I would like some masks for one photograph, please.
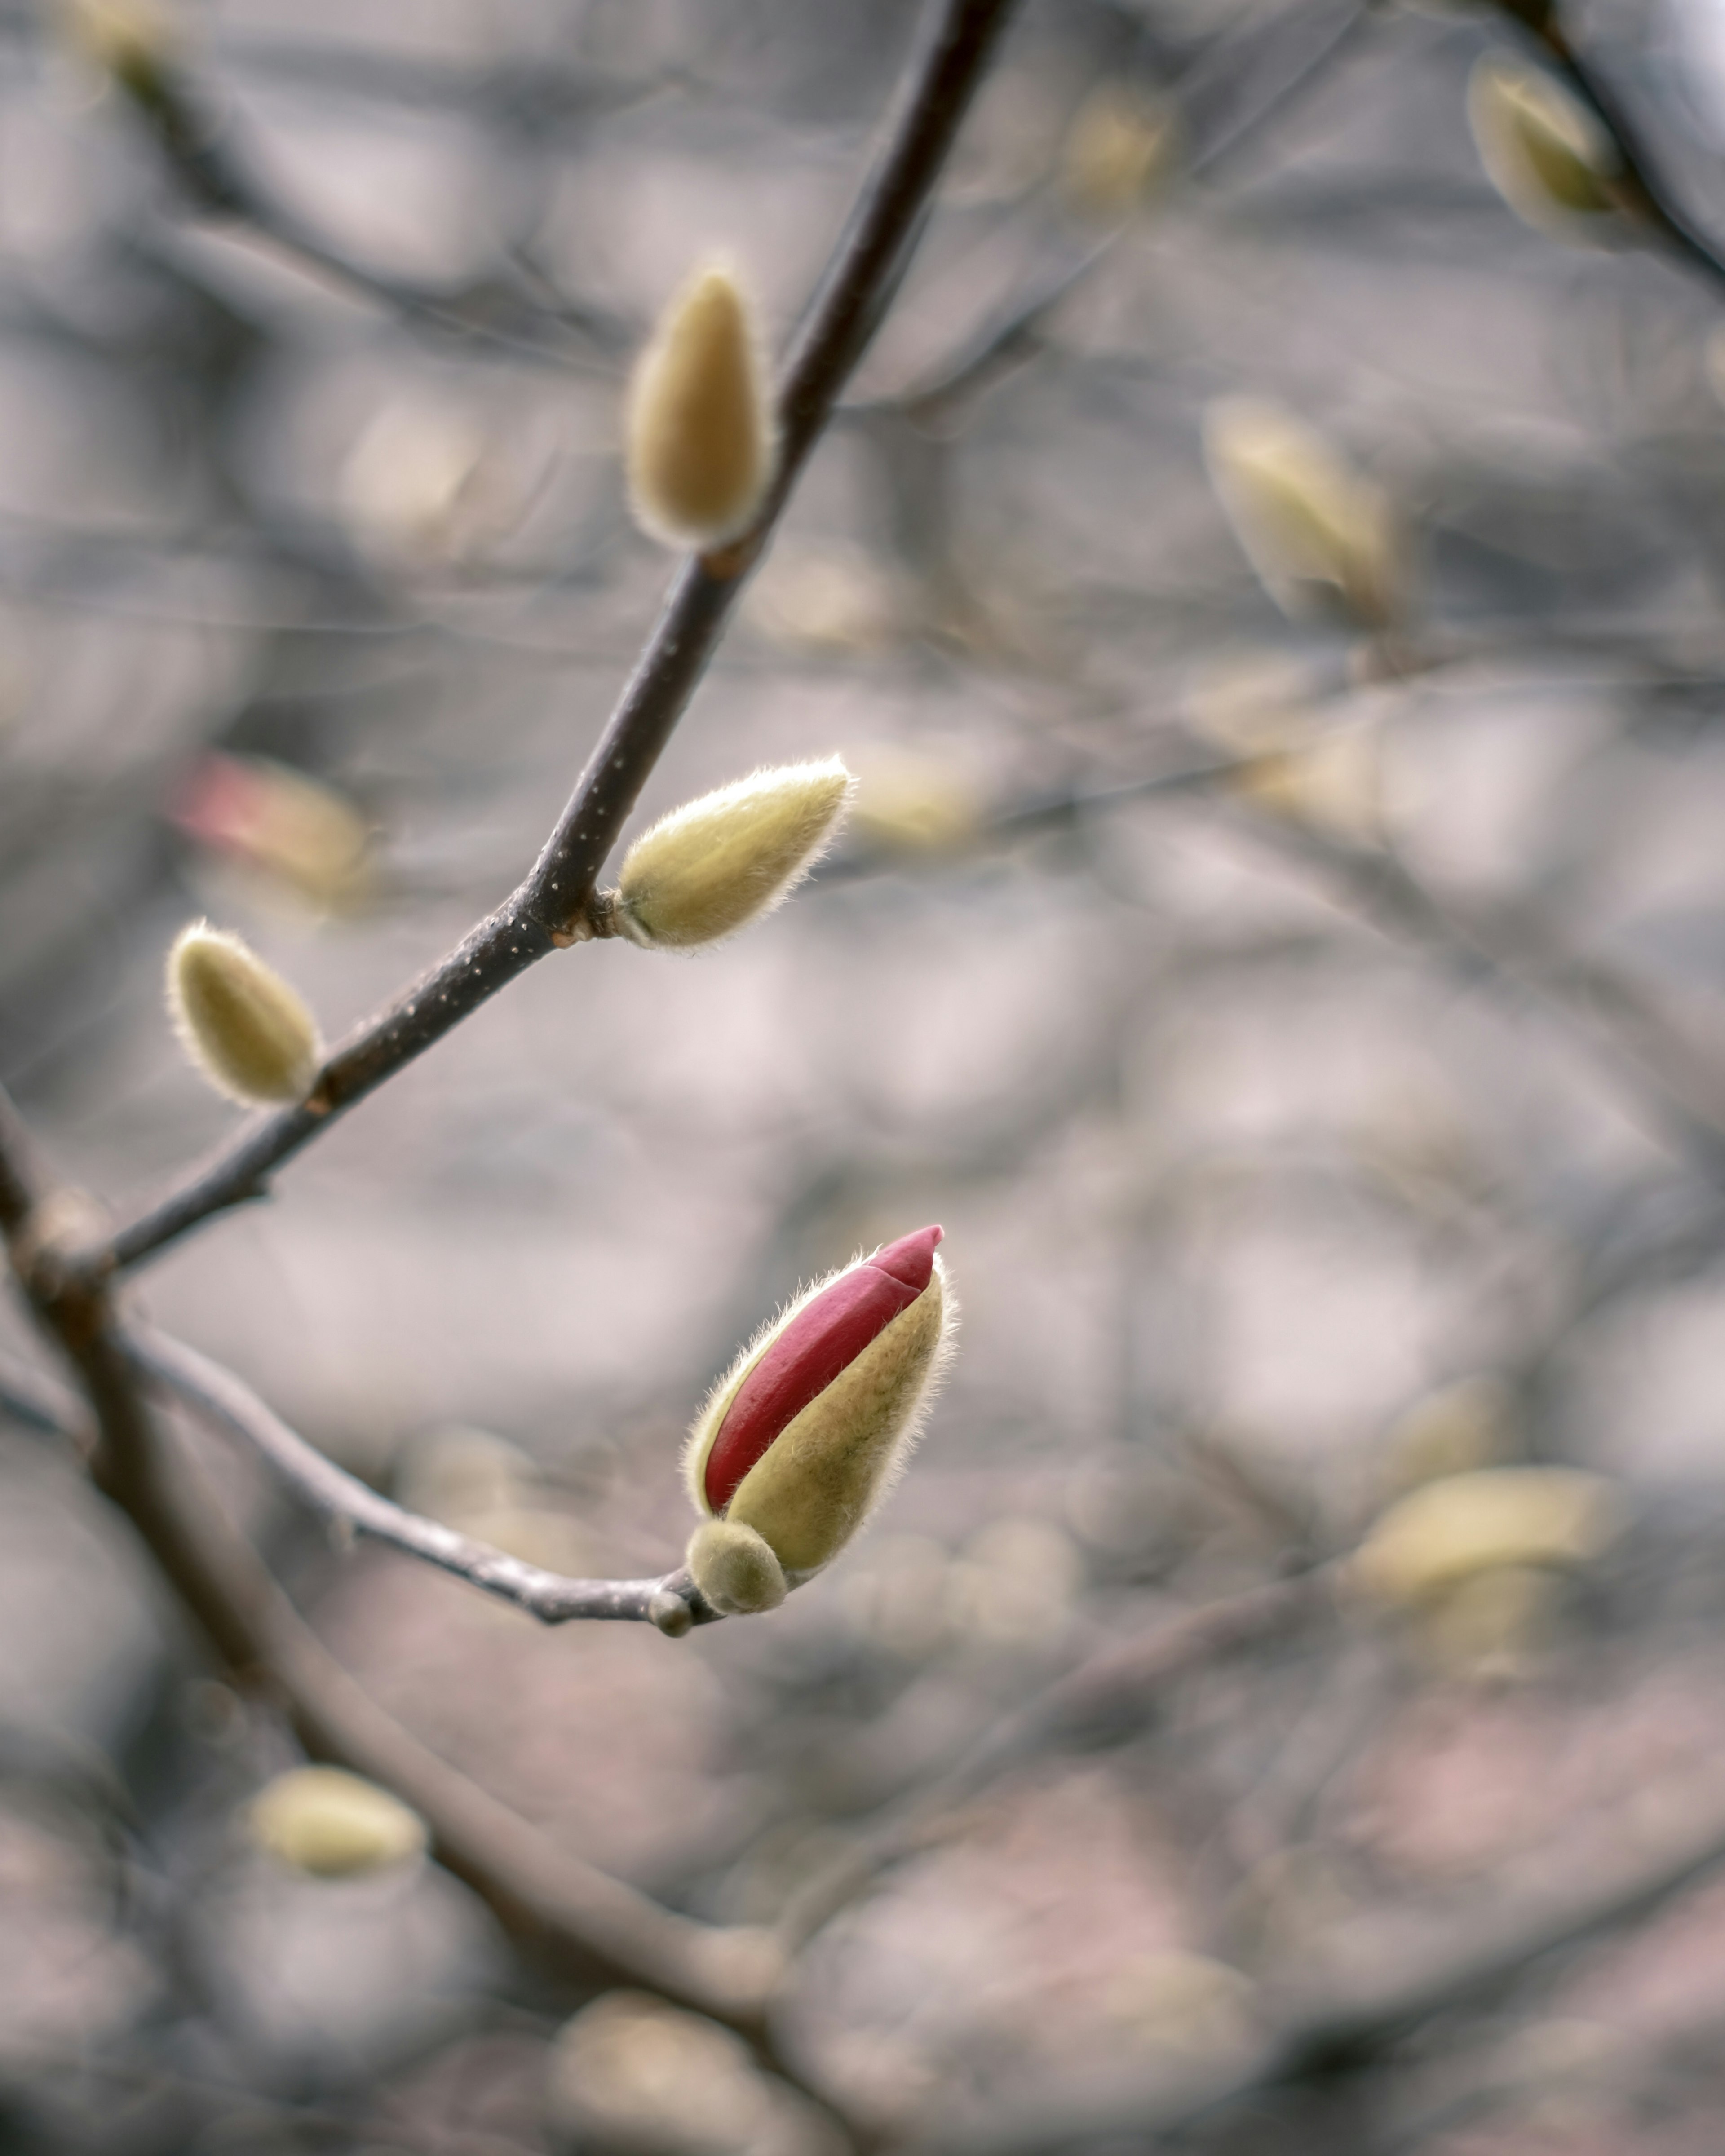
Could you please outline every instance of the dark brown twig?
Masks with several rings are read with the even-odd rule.
[[[778,479],[752,529],[721,556],[685,560],[629,682],[534,869],[516,892],[433,969],[336,1046],[309,1102],[256,1121],[184,1183],[82,1257],[83,1276],[92,1281],[138,1264],[218,1212],[262,1194],[274,1170],[538,959],[591,933],[588,910],[599,870],[706,666],[740,592],[834,404],[899,284],[947,152],[1012,0],[943,0],[906,79],[884,149],[853,213],[791,352],[778,401],[783,452]]]

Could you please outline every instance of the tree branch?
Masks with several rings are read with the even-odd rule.
[[[254,1449],[310,1509],[366,1537],[413,1555],[553,1625],[582,1619],[648,1621],[674,1637],[685,1634],[692,1625],[720,1621],[683,1571],[642,1579],[575,1579],[550,1572],[397,1505],[341,1468],[280,1419],[233,1373],[156,1329],[132,1325],[114,1335],[117,1348],[140,1373],[165,1386],[208,1424]]]
[[[944,161],[1013,0],[942,0],[904,85],[885,147],[855,206],[791,353],[778,400],[783,454],[777,480],[752,529],[721,555],[686,559],[620,701],[533,870],[515,893],[429,972],[337,1045],[308,1102],[256,1120],[177,1188],[76,1260],[86,1284],[139,1263],[218,1212],[264,1194],[270,1175],[316,1136],[547,952],[593,934],[589,908],[600,868],[706,669],[741,590],[850,373],[900,282]]]

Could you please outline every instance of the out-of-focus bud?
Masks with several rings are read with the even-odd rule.
[[[1337,611],[1354,626],[1382,629],[1398,617],[1403,595],[1399,543],[1392,506],[1384,490],[1358,471],[1323,436],[1278,403],[1250,398],[1229,398],[1213,403],[1204,415],[1204,442],[1210,480],[1252,567],[1278,605],[1291,616]]]
[[[1499,1467],[1452,1475],[1426,1483],[1393,1502],[1378,1518],[1349,1563],[1353,1584],[1383,1602],[1406,1604],[1442,1594],[1465,1579],[1499,1567],[1574,1568],[1594,1559],[1607,1548],[1623,1525],[1620,1503],[1609,1481],[1587,1471],[1553,1467]]]
[[[839,757],[763,770],[686,804],[655,824],[630,847],[623,862],[615,901],[619,927],[633,941],[649,948],[691,948],[718,940],[773,910],[803,877],[834,834],[855,783]]]
[[[691,1498],[707,1519],[690,1540],[687,1560],[696,1585],[717,1609],[735,1615],[773,1607],[836,1557],[887,1492],[906,1462],[950,1346],[954,1312],[936,1249],[943,1231],[932,1225],[885,1246],[813,1286],[751,1342],[711,1394],[693,1430],[684,1463]]]
[[[636,520],[649,535],[671,546],[710,550],[738,536],[748,526],[765,495],[776,465],[776,439],[753,307],[730,269],[715,264],[700,272],[670,301],[634,372],[626,426],[628,485]]]
[[[319,1876],[347,1876],[382,1870],[419,1856],[427,1844],[427,1830],[420,1817],[389,1792],[354,1774],[327,1767],[305,1767],[278,1774],[251,1803],[246,1815],[248,1830],[255,1843],[286,1864]]]
[[[66,35],[74,49],[140,102],[150,105],[159,100],[167,71],[178,55],[178,44],[172,21],[149,0],[65,0],[60,13]]]
[[[198,844],[226,856],[317,907],[342,911],[362,902],[372,882],[368,828],[353,803],[327,785],[272,761],[211,752],[198,760],[169,811],[176,827]]]
[[[1601,220],[1617,215],[1624,207],[1616,184],[1622,169],[1614,146],[1594,116],[1549,74],[1490,53],[1476,63],[1467,90],[1468,116],[1477,149],[1489,179],[1504,200],[1522,220],[1549,234],[1570,239],[1594,237]]]
[[[851,821],[855,836],[881,846],[906,852],[937,851],[961,844],[978,829],[982,810],[975,791],[955,769],[931,757],[895,751],[870,753],[861,767]]]
[[[1070,126],[1061,147],[1058,182],[1061,195],[1074,210],[1100,218],[1116,219],[1126,217],[1146,198],[1156,182],[1168,171],[1174,143],[1174,130],[1168,113],[1138,91],[1112,83],[1101,85],[1082,101]]]
[[[1506,1455],[1512,1430],[1513,1404],[1507,1388],[1497,1378],[1481,1373],[1453,1381],[1418,1399],[1385,1431],[1381,1453],[1384,1481],[1390,1491],[1404,1491],[1430,1481],[1486,1467]]]
[[[198,921],[183,930],[170,952],[166,974],[170,1012],[186,1051],[214,1087],[232,1099],[249,1104],[299,1102],[307,1096],[317,1076],[324,1050],[316,1021],[298,993],[235,936]]]
[[[617,1990],[584,2007],[561,2031],[552,2046],[547,2085],[548,2123],[554,2148],[581,2156],[832,2156],[832,2145],[822,2122],[781,2083],[758,2071],[738,2038],[714,2022],[645,1994]]]

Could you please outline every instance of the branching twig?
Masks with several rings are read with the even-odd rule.
[[[649,1621],[675,1636],[696,1624],[719,1621],[682,1571],[643,1579],[576,1579],[553,1573],[395,1504],[338,1466],[280,1418],[234,1374],[164,1333],[134,1324],[116,1337],[121,1351],[146,1377],[167,1387],[201,1419],[255,1450],[308,1507],[326,1518],[438,1567],[553,1625],[579,1619]]]
[[[336,1048],[310,1101],[254,1122],[202,1170],[82,1259],[86,1281],[138,1264],[217,1212],[262,1194],[275,1168],[537,960],[593,932],[589,908],[599,870],[703,673],[740,592],[834,406],[899,283],[944,160],[1012,0],[943,0],[906,82],[886,146],[855,208],[790,356],[779,398],[782,451],[778,476],[752,529],[722,555],[685,561],[634,674],[536,866],[516,892],[438,965]]]

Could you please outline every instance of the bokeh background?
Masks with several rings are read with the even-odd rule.
[[[863,788],[839,854],[773,920],[695,962],[599,943],[542,964],[283,1173],[275,1199],[212,1225],[147,1270],[139,1306],[240,1373],[332,1455],[413,1505],[563,1571],[634,1574],[675,1564],[689,1525],[675,1454],[703,1388],[780,1298],[859,1248],[938,1218],[965,1314],[961,1357],[915,1470],[863,1543],[777,1615],[667,1641],[644,1627],[541,1629],[393,1554],[336,1550],[249,1460],[187,1435],[324,1640],[403,1722],[571,1850],[708,1924],[780,1928],[782,2041],[870,2146],[1579,2156],[1718,2148],[1725,2022],[1725,288],[1606,213],[1531,227],[1493,189],[1468,126],[1469,74],[1514,28],[1486,8],[1034,0],[1019,17],[964,135],[912,273],[648,793],[650,814],[760,763],[843,751]],[[181,1058],[161,1007],[162,956],[188,916],[239,930],[341,1031],[458,939],[530,864],[651,622],[670,563],[630,525],[618,462],[628,358],[691,261],[717,249],[743,269],[780,349],[841,223],[915,28],[902,0],[227,0],[161,18],[0,13],[0,1072],[70,1181],[123,1207],[220,1140],[234,1120]],[[843,2130],[768,2082],[716,2025],[549,1979],[434,1865],[316,1879],[259,1848],[245,1807],[297,1755],[271,1708],[220,1681],[138,1548],[59,1446],[11,1426],[0,1435],[0,2143],[42,2152],[625,2150],[680,2156],[840,2149]],[[1266,590],[1205,468],[1205,417],[1245,394],[1318,429],[1396,534],[1388,625]],[[1725,35],[1715,6],[1609,3],[1571,19],[1700,223],[1725,232]],[[256,213],[218,214],[110,71],[139,43],[184,82]],[[1159,1676],[1163,1627],[1284,1582],[1286,1602]]]

